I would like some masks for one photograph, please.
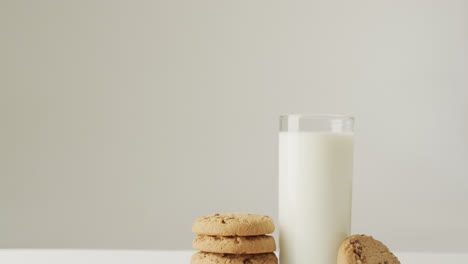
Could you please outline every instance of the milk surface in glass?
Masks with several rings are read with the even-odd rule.
[[[280,239],[280,264],[336,264],[337,253],[340,243],[350,234],[353,160],[353,150],[354,136],[351,127],[350,131],[344,131],[340,127],[328,130],[320,129],[316,131],[303,131],[298,127],[289,131],[282,131],[279,135],[279,217]]]

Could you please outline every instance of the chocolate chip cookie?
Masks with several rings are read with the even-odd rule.
[[[275,239],[271,236],[262,235],[258,236],[218,236],[198,235],[193,242],[193,248],[205,252],[219,253],[236,254],[253,254],[274,252],[276,249]]]
[[[382,243],[371,236],[359,235],[354,235],[349,237],[343,241],[339,249],[337,261],[337,264],[400,264],[400,263],[396,256],[391,253],[389,249]]]
[[[191,264],[278,264],[278,259],[274,253],[254,254],[220,254],[214,253],[198,252],[193,255],[191,259]]]
[[[192,231],[197,234],[219,236],[251,236],[269,234],[273,232],[275,228],[273,221],[270,217],[266,216],[244,213],[219,213],[197,218],[192,227]]]

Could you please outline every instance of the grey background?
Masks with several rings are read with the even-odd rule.
[[[220,211],[245,211],[277,217],[277,145],[278,115],[285,113],[342,113],[356,115],[356,157],[352,232],[372,234],[397,251],[468,251],[468,209],[468,74],[468,2],[463,0],[435,1],[400,0],[396,1],[270,1],[221,1],[217,0],[175,1],[16,1],[0,0],[0,7],[0,248],[115,248],[186,249],[191,247],[191,224],[196,217]]]

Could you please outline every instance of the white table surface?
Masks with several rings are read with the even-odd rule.
[[[108,264],[185,264],[190,263],[190,257],[195,251],[190,250],[184,251],[161,251],[127,250],[64,250],[60,249],[56,250],[45,249],[0,249],[0,263],[3,264],[67,264]],[[453,263],[455,264],[468,263],[468,254],[442,253],[414,253],[406,252],[404,253],[395,253],[399,258],[402,264],[446,264]]]

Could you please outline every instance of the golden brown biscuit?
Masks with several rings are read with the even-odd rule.
[[[216,236],[198,235],[193,242],[193,248],[200,251],[216,253],[237,254],[253,254],[274,252],[276,249],[275,239],[271,236],[262,235],[258,236],[231,236],[227,237],[223,236]]]
[[[268,234],[273,232],[275,228],[273,221],[270,217],[245,213],[219,213],[197,218],[192,227],[192,231],[197,234],[220,236],[251,236]]]
[[[349,237],[343,241],[339,249],[337,261],[337,264],[400,264],[400,263],[396,256],[393,255],[385,245],[371,236],[359,235],[354,235]]]
[[[236,254],[238,255],[230,254],[222,254],[201,252],[197,252],[192,256],[191,260],[191,264],[278,264],[278,259],[274,253],[254,254]]]

